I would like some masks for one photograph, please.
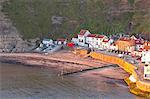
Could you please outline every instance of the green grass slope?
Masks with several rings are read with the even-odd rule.
[[[25,38],[30,38],[41,37],[39,38],[47,37],[51,38],[70,37],[70,38],[74,36],[81,29],[88,29],[92,31],[90,32],[97,33],[102,33],[110,34],[126,32],[135,33],[143,32],[146,33],[150,32],[150,23],[149,4],[149,0],[9,0],[9,2],[5,2],[3,8],[3,10],[13,22],[13,23],[17,28],[23,36]],[[59,21],[59,23],[57,23],[53,22],[53,18],[57,21]],[[60,19],[55,19],[55,17],[61,18]]]

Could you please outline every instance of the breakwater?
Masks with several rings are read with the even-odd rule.
[[[58,53],[47,55],[36,53],[1,53],[0,56],[0,62],[13,63],[17,63],[25,65],[38,66],[45,66],[51,68],[58,68],[56,69],[60,71],[60,74],[58,75],[66,75],[80,72],[85,71],[91,70],[94,69],[98,69],[104,67],[109,67],[116,66],[115,64],[105,63],[107,62],[98,61],[86,58],[87,59],[83,58],[81,60],[81,57],[69,52],[58,52]],[[89,64],[89,59],[92,62],[90,63]]]

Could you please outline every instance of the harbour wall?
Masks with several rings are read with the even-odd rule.
[[[141,75],[140,75],[136,72],[137,68],[136,66],[126,61],[125,60],[115,56],[112,56],[96,52],[92,52],[87,56],[91,56],[92,58],[100,60],[114,64],[117,64],[118,65],[131,75],[133,75],[136,80],[135,84],[138,89],[142,91],[147,92],[149,93],[150,91],[150,81],[146,81],[148,82],[142,80],[141,77]],[[76,52],[82,55],[87,55],[87,50],[79,50],[79,48]]]

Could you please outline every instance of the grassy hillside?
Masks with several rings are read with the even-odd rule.
[[[23,36],[25,38],[30,38],[41,37],[39,38],[48,37],[58,38],[63,37],[71,37],[75,35],[81,28],[84,29],[88,29],[92,31],[90,32],[97,33],[103,33],[110,34],[126,32],[135,33],[143,32],[146,33],[150,32],[150,23],[149,4],[149,0],[9,0],[9,2],[5,2],[3,8],[3,10],[13,22],[14,24]]]

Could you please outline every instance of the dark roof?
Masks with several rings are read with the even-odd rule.
[[[79,35],[83,35],[89,30],[84,30],[82,29],[79,34]]]
[[[95,37],[99,34],[90,34],[86,37]]]

